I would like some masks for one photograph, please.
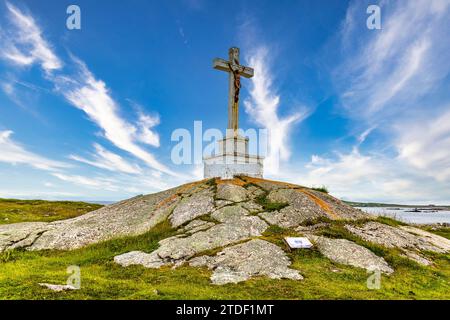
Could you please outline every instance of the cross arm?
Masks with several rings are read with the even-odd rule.
[[[229,72],[231,71],[229,62],[223,59],[217,58],[213,60],[213,68],[219,70]],[[240,65],[233,65],[234,68],[237,68],[238,73],[243,76],[247,78],[249,78],[253,77],[254,73],[254,69],[249,67],[247,67]]]

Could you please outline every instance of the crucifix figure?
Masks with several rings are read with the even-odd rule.
[[[241,76],[248,78],[254,77],[254,71],[252,68],[243,66],[239,64],[239,48],[233,47],[229,49],[229,61],[217,58],[213,60],[213,67],[218,70],[225,71],[229,73],[229,91],[228,114],[228,129],[233,130],[235,136],[237,135],[239,127],[238,123],[239,115],[239,94],[241,86],[240,79]]]

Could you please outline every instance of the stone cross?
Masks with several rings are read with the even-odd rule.
[[[240,81],[240,77],[243,76],[247,78],[251,78],[254,74],[254,70],[252,68],[243,66],[239,64],[239,48],[233,47],[229,49],[229,61],[223,59],[217,58],[213,60],[213,67],[218,70],[225,71],[229,73],[229,91],[228,114],[228,129],[232,129],[236,136],[239,128],[238,122],[239,118],[239,94],[241,86]]]

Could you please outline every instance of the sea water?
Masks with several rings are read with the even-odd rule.
[[[441,210],[433,212],[429,212],[426,209],[425,212],[408,212],[415,208],[391,207],[358,207],[363,211],[373,215],[384,216],[390,217],[400,221],[408,223],[421,224],[448,223],[450,223],[450,211],[445,210]]]

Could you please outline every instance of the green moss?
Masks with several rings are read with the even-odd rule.
[[[256,184],[252,182],[247,182],[242,186],[247,189],[250,187],[255,187],[259,189],[261,188]]]
[[[319,217],[312,219],[308,219],[301,223],[302,226],[312,226],[321,223],[331,223],[332,221],[332,220],[324,216],[323,217]]]
[[[100,208],[103,205],[82,202],[60,201],[28,200],[6,199],[0,199],[0,224],[34,221],[39,222],[49,222],[64,219],[72,218]]]
[[[272,202],[267,198],[267,194],[265,193],[255,198],[255,202],[262,206],[264,210],[269,212],[271,211],[275,211],[280,210],[289,205],[286,203]]]
[[[217,186],[216,179],[214,178],[212,178],[205,182],[206,185],[211,186]]]

